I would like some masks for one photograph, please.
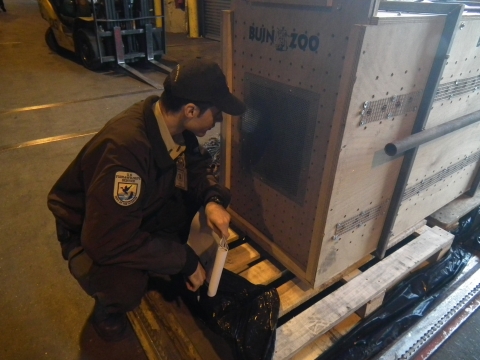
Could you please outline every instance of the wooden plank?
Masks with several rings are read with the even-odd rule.
[[[459,219],[468,213],[472,210],[480,205],[480,191],[476,191],[478,192],[472,197],[465,195],[459,197],[432,214],[427,219],[428,223],[432,226],[436,226],[440,227],[445,230],[450,231],[456,228],[458,224]]]
[[[229,244],[239,239],[239,235],[236,232],[229,228],[228,230],[229,234],[229,237],[227,239],[227,243]]]
[[[346,283],[347,282],[351,281],[354,278],[363,273],[358,269],[356,269],[346,275],[342,278],[342,281]]]
[[[401,248],[354,279],[307,309],[297,316],[277,329],[277,339],[274,359],[286,359],[291,357],[303,347],[307,345],[351,314],[363,305],[403,279],[411,270],[419,265],[435,253],[450,246],[453,240],[453,235],[436,227],[434,231],[426,232]]]
[[[414,233],[419,229],[426,225],[427,221],[427,220],[424,219],[419,222],[413,226],[403,231],[399,234],[395,235],[389,240],[388,244],[388,248],[390,248],[397,244],[408,237]]]
[[[366,317],[374,311],[380,306],[382,305],[385,294],[384,290],[379,296],[371,300],[361,307],[356,311],[356,314],[362,318]],[[348,282],[350,281],[354,278],[362,274],[363,273],[359,269],[355,269],[355,270],[351,272],[342,278],[343,283],[344,282]]]
[[[343,273],[347,274],[352,272],[355,269],[363,265],[372,259],[373,255],[368,255],[350,267],[340,274],[334,277],[320,287],[314,289],[297,278],[289,281],[277,288],[280,298],[280,307],[279,316],[282,316],[322,291],[327,287],[342,279]]]
[[[233,20],[234,12],[230,10],[222,10],[222,29],[221,34],[222,56],[222,69],[225,75],[228,86],[231,91],[233,90]],[[220,169],[220,183],[228,188],[231,188],[231,165],[232,131],[231,131],[233,116],[224,113],[224,118],[221,125],[220,154],[220,158],[222,166]]]
[[[265,260],[255,265],[240,273],[239,275],[243,277],[249,281],[254,284],[259,284],[266,285],[276,280],[281,277],[286,270],[283,271],[279,269],[268,260]]]
[[[293,358],[295,360],[313,360],[317,359],[320,355],[331,347],[337,341],[343,336],[347,334],[361,319],[358,315],[354,313],[345,319],[339,324],[321,336],[313,342],[300,350]]]
[[[144,349],[149,360],[154,360],[169,359],[173,360],[194,359],[202,359],[182,327],[177,320],[174,312],[168,311],[164,303],[159,299],[160,295],[153,291],[148,293],[143,299],[139,307],[133,311],[127,314],[132,325]]]
[[[145,354],[149,360],[158,360],[166,358],[166,355],[161,347],[157,349],[155,345],[152,340],[152,330],[147,327],[147,321],[142,317],[148,312],[141,304],[138,308],[132,311],[127,313],[127,315],[134,331],[141,344]]]
[[[225,264],[225,268],[233,272],[238,273],[248,268],[248,266],[251,262],[256,260],[260,258],[260,254],[249,244],[245,243],[229,251],[227,257]]]
[[[384,291],[374,298],[370,300],[364,305],[359,308],[356,312],[361,318],[365,318],[382,305],[385,295],[385,291]]]

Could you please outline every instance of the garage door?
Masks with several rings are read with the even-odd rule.
[[[221,10],[229,10],[231,5],[231,0],[204,0],[203,5],[203,37],[215,40],[220,40],[221,36]]]

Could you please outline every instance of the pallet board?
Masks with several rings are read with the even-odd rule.
[[[428,223],[432,226],[438,226],[448,231],[453,230],[458,227],[458,223],[459,219],[480,205],[480,191],[476,191],[478,192],[472,197],[467,195],[463,195],[459,197],[443,207],[432,214],[427,218]]]
[[[286,359],[292,356],[325,332],[333,327],[369,301],[399,282],[413,269],[417,267],[433,255],[450,246],[454,236],[439,228],[434,228],[427,231],[380,262],[352,280],[333,293],[316,303],[282,326],[277,331],[277,338],[274,359]]]
[[[416,269],[426,260],[436,261],[438,255],[449,249],[454,236],[441,229],[424,226],[416,230],[416,238],[364,272],[357,269],[344,274],[338,281],[345,282],[339,289],[312,305],[277,329],[277,337],[275,359],[314,359],[350,330],[362,317],[355,313],[356,309],[362,315],[366,315],[381,304],[384,292]],[[175,302],[165,302],[160,294],[152,290],[145,297],[139,307],[129,314],[130,320],[150,360],[167,359],[187,359],[224,360],[230,358],[216,348],[222,339],[205,339],[205,331],[198,328],[198,324],[187,311]],[[266,258],[246,242],[233,249],[242,249],[233,257],[243,265],[237,267],[239,274],[254,284],[268,284],[281,279],[289,272],[273,259]],[[282,282],[277,288],[280,296],[280,316],[283,316],[320,292],[305,285],[297,278]],[[368,263],[372,258],[367,256],[362,263]]]

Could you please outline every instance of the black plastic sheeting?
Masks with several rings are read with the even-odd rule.
[[[455,238],[451,249],[442,260],[427,267],[414,274],[399,284],[387,294],[383,305],[360,323],[320,356],[316,360],[361,360],[368,359],[376,355],[427,314],[436,305],[438,300],[447,289],[446,285],[452,281],[462,270],[471,258],[472,252],[480,249],[480,207],[461,219],[455,233]]]
[[[200,288],[200,292],[196,294],[190,293],[190,303],[196,303],[197,312],[211,330],[222,336],[231,346],[236,359],[247,360],[267,360],[273,357],[276,329],[280,304],[279,296],[276,288],[270,289],[262,285],[254,285],[239,275],[224,269],[216,296],[210,298],[207,294],[208,287],[205,285]],[[192,299],[193,295],[197,299]]]

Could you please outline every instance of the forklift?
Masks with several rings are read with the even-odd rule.
[[[63,48],[76,54],[85,68],[95,71],[100,69],[107,63],[116,64],[134,76],[158,89],[164,88],[160,85],[129,65],[140,60],[153,65],[169,73],[171,68],[160,61],[166,50],[165,37],[164,5],[163,0],[38,0],[41,16],[50,24],[45,34],[45,41],[51,50],[57,52]]]

